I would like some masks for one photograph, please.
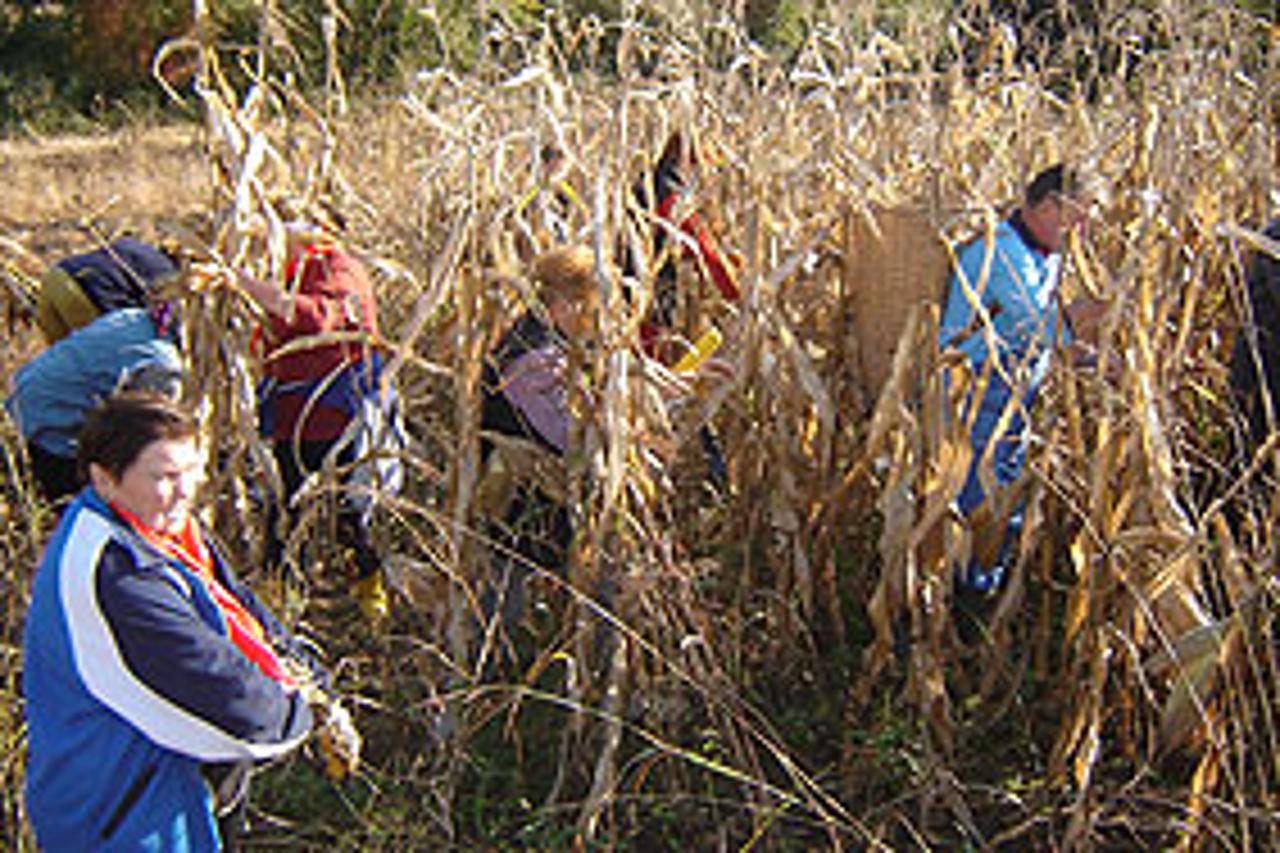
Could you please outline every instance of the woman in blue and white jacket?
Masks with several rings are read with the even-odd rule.
[[[299,746],[313,726],[311,709],[277,651],[288,639],[278,622],[231,574],[189,513],[202,466],[192,417],[159,395],[129,394],[112,398],[90,416],[81,435],[77,458],[90,483],[67,508],[47,548],[35,579],[25,636],[24,688],[29,732],[27,807],[40,845],[48,851],[127,850],[209,851],[221,849],[214,796],[202,771],[213,765],[234,766],[277,757]]]

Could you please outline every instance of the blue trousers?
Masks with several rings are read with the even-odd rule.
[[[957,498],[958,508],[967,519],[987,499],[978,475],[984,455],[994,440],[992,468],[996,484],[1002,487],[1014,482],[1020,475],[1025,465],[1027,444],[1026,425],[1023,413],[1033,403],[1037,389],[1029,390],[1022,401],[1023,405],[1012,416],[1006,429],[997,436],[996,428],[1012,397],[1011,388],[997,377],[993,376],[979,406],[970,435],[973,457],[965,483]],[[1000,586],[1023,524],[1024,506],[1020,503],[1010,514],[995,564],[983,565],[975,555],[964,569],[957,571],[957,581],[961,586],[981,592],[987,592]]]

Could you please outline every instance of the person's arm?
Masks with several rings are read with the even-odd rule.
[[[270,644],[281,659],[285,670],[298,684],[297,692],[306,702],[313,718],[315,733],[321,752],[325,757],[325,770],[330,779],[339,781],[354,772],[360,761],[361,737],[339,695],[334,692],[331,675],[321,662],[320,649],[302,636],[292,634],[260,600],[250,587],[236,577],[213,544],[208,543],[215,556],[215,573],[219,582],[249,611],[262,627]]]
[[[717,289],[728,301],[738,301],[740,294],[734,275],[723,258],[714,239],[695,210],[680,223],[681,230],[696,242],[697,248],[696,255]],[[659,203],[658,216],[671,222],[671,215],[679,197],[679,192],[671,192]]]
[[[275,283],[261,280],[241,270],[238,276],[238,286],[256,302],[274,321],[278,320],[288,324],[292,322],[295,308],[295,296]]]
[[[272,331],[278,336],[302,336],[342,330],[374,330],[377,324],[371,285],[363,269],[355,260],[339,252],[305,254],[290,281],[296,279],[299,284],[296,288],[287,288],[277,283],[260,280],[243,272],[239,275],[239,286],[268,314]]]
[[[249,585],[243,582],[232,572],[216,547],[210,544],[216,559],[216,575],[219,581],[246,609],[261,625],[271,646],[286,661],[286,667],[292,675],[308,679],[311,684],[329,690],[332,680],[331,675],[321,662],[317,649],[312,647],[311,641],[294,635],[278,620],[273,612],[258,598]]]
[[[99,533],[100,547],[80,549],[68,558],[94,559],[95,571],[66,571],[63,593],[77,666],[91,693],[159,745],[202,761],[264,760],[298,747],[311,729],[312,715],[301,694],[264,674],[227,637],[214,630],[198,614],[186,586],[190,581],[173,568],[160,563],[138,567],[126,547]]]
[[[698,255],[713,283],[726,300],[735,301],[739,300],[740,292],[733,273],[722,256],[712,236],[695,211],[682,224],[682,229],[696,240],[698,247]]]
[[[986,323],[976,307],[980,305],[986,313],[986,318],[993,322],[1003,313],[1003,307],[994,297],[997,290],[992,281],[1000,258],[996,244],[979,238],[960,249],[957,266],[948,283],[939,332],[939,344],[940,348],[955,347],[966,353],[975,364],[986,359]]]
[[[303,284],[294,295],[294,312],[287,331],[295,335],[320,334],[333,331],[362,331],[376,332],[376,311],[371,283],[363,267],[351,257],[340,252],[324,254],[307,254],[303,262],[304,266],[298,274]]]
[[[1086,296],[1077,298],[1063,308],[1068,328],[1074,340],[1096,348],[1098,343],[1100,327],[1107,309],[1106,303]]]
[[[1071,365],[1078,368],[1095,368],[1099,361],[1098,351],[1100,327],[1107,309],[1105,302],[1082,295],[1063,307],[1064,320],[1061,344]],[[1113,358],[1109,363],[1108,373],[1110,378],[1117,378],[1120,364]]]

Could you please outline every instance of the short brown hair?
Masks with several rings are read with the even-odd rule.
[[[90,464],[98,464],[117,481],[149,444],[157,441],[193,438],[197,433],[196,421],[188,412],[163,395],[144,392],[128,392],[112,396],[89,414],[79,434],[77,456],[77,469],[82,479],[88,481]]]
[[[543,253],[534,260],[532,267],[532,278],[539,288],[539,294],[544,301],[552,297],[574,301],[590,298],[597,290],[594,252],[586,246],[575,245],[554,248]]]

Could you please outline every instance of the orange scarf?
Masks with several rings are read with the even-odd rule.
[[[260,622],[216,577],[214,560],[193,518],[188,516],[182,530],[177,535],[156,530],[147,525],[135,515],[113,502],[109,505],[136,533],[166,556],[179,562],[201,580],[224,616],[229,635],[236,647],[268,677],[289,687],[295,686],[293,679],[287,674],[279,658],[267,640],[265,632]]]

